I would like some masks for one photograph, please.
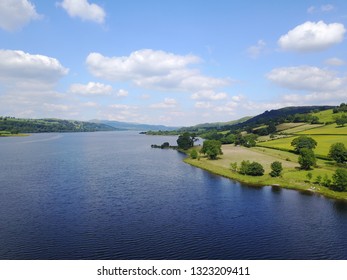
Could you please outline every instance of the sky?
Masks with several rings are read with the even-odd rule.
[[[86,121],[96,119],[176,126],[187,126],[201,123],[230,121],[246,116],[253,116],[268,110],[289,106],[314,105],[336,105],[347,101],[347,0],[328,1],[214,0],[0,0],[0,115],[22,118],[60,118]]]

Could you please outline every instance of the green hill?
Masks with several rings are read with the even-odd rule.
[[[347,200],[347,190],[341,191],[344,187],[336,185],[335,178],[337,171],[342,171],[347,167],[346,163],[338,163],[328,157],[331,144],[342,143],[347,147],[347,125],[336,124],[336,119],[344,116],[346,106],[341,106],[327,109],[321,106],[322,110],[309,108],[302,110],[296,107],[292,109],[287,108],[278,110],[272,113],[268,112],[255,117],[244,123],[231,127],[229,132],[216,130],[206,135],[211,139],[223,141],[230,140],[229,145],[222,145],[222,153],[217,160],[210,160],[202,155],[196,160],[188,157],[184,160],[190,164],[220,175],[246,183],[264,186],[274,185],[303,191],[311,193],[318,193],[328,197]],[[317,143],[314,153],[317,158],[316,164],[307,170],[302,168],[299,162],[299,156],[291,145],[292,140],[303,135],[313,138]],[[242,161],[255,161],[263,166],[265,173],[261,176],[248,176],[240,173]],[[270,176],[271,166],[274,161],[280,162],[283,168],[281,176],[275,178]],[[272,130],[271,135],[260,136],[254,133],[264,132],[269,133],[270,126]]]
[[[78,121],[72,120],[50,119],[25,119],[10,117],[0,117],[0,135],[4,136],[8,136],[12,134],[25,133],[57,132],[83,132],[106,131],[113,131],[118,129],[109,126],[104,124],[100,124],[89,122]]]

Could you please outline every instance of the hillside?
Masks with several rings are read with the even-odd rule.
[[[83,132],[106,131],[113,131],[118,129],[104,124],[99,124],[95,123],[71,120],[51,119],[25,119],[9,117],[0,117],[0,134],[4,136],[13,134],[24,133],[31,133],[54,132]]]
[[[336,109],[318,110],[305,114],[284,115],[280,117],[287,122],[277,123],[270,122],[257,123],[257,127],[244,131],[248,126],[241,127],[235,135],[230,131],[216,131],[206,135],[214,140],[219,140],[225,144],[224,140],[230,140],[229,145],[222,145],[222,153],[217,160],[210,160],[205,156],[200,156],[197,160],[189,157],[184,160],[190,164],[217,174],[246,183],[262,186],[274,185],[293,189],[322,194],[328,197],[347,200],[347,189],[344,183],[335,183],[336,172],[345,170],[347,155],[345,151],[345,162],[338,163],[328,156],[332,144],[341,143],[347,148],[347,126],[343,124],[336,124],[337,119],[345,118],[345,111]],[[292,140],[300,136],[306,136],[312,138],[318,143],[313,152],[317,159],[315,164],[309,168],[302,168],[299,162],[299,156],[291,145]],[[265,169],[262,176],[251,176],[240,173],[242,162],[247,160],[259,163]],[[283,169],[279,177],[270,177],[271,166],[275,161],[280,163]],[[254,133],[273,125],[273,130],[270,135],[260,136]],[[305,120],[310,122],[288,122],[288,120]],[[254,120],[265,120],[264,115],[269,115],[266,113]],[[194,148],[199,150],[200,146]]]
[[[165,130],[170,131],[180,129],[177,127],[170,127],[162,125],[153,125],[136,123],[124,122],[115,121],[103,120],[91,120],[91,122],[103,124],[121,130],[145,131],[149,131],[150,130],[154,131]]]
[[[202,129],[218,129],[226,126],[230,126],[243,123],[254,117],[248,116],[235,120],[227,122],[222,122],[208,123],[204,123],[189,127],[183,127],[182,130],[187,131],[192,131]]]

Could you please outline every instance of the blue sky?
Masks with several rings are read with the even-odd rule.
[[[347,1],[297,1],[167,0],[113,0],[0,0],[0,115],[34,118],[51,117],[82,120],[103,119],[143,123],[182,126],[208,122],[229,121],[248,115],[255,115],[264,111],[294,105],[336,105],[347,100],[347,45],[346,41]]]

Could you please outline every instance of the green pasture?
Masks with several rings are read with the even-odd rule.
[[[293,128],[302,126],[306,124],[307,123],[282,123],[278,125],[277,124],[276,128],[278,132],[286,130]]]
[[[339,127],[335,123],[332,124],[316,128],[298,132],[297,134],[313,135],[318,134],[337,135],[347,135],[347,126]]]
[[[306,134],[303,132],[307,132],[305,131],[313,129],[324,126],[320,124],[301,124],[303,125],[293,127],[285,130],[281,131],[281,133],[286,134],[292,134],[301,133]]]
[[[313,135],[309,136],[311,137],[318,143],[316,149],[314,150],[315,154],[325,156],[327,156],[329,152],[330,146],[335,143],[340,142],[347,146],[347,135]],[[258,146],[279,149],[289,150],[293,150],[293,147],[291,145],[292,140],[299,136],[292,136],[294,137],[283,138],[265,142],[261,142],[257,144]]]

